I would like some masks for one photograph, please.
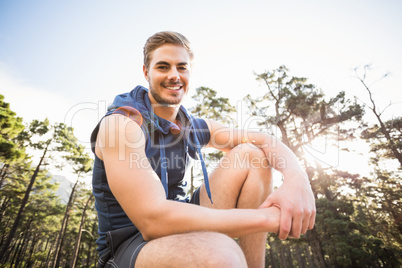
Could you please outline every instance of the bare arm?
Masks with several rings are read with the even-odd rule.
[[[226,234],[232,237],[236,237],[257,232],[277,232],[279,227],[279,210],[273,207],[255,210],[238,209],[226,210],[216,210],[184,203],[166,200],[164,189],[157,175],[153,170],[146,157],[145,150],[145,137],[139,126],[128,118],[121,115],[112,115],[105,118],[101,125],[97,139],[96,152],[97,156],[104,161],[109,185],[114,195],[132,222],[136,225],[143,235],[145,240],[149,240],[168,235],[196,231],[214,231]]]
[[[208,146],[227,152],[234,147],[242,143],[252,143],[263,150],[271,166],[282,173],[284,177],[283,184],[267,198],[261,207],[269,207],[274,205],[280,207],[281,214],[279,238],[286,239],[289,234],[294,237],[298,237],[309,229],[314,227],[316,211],[314,198],[307,175],[300,165],[296,157],[292,151],[280,141],[267,133],[230,128],[211,120],[206,120],[211,134],[211,138]]]

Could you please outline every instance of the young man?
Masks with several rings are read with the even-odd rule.
[[[189,89],[193,56],[188,40],[177,32],[160,32],[150,37],[145,44],[143,73],[149,84],[149,89],[139,86],[129,93],[118,95],[105,117],[101,120],[91,137],[95,159],[93,178],[93,188],[99,220],[99,230],[98,249],[100,254],[99,267],[205,267],[264,267],[266,238],[267,232],[279,233],[280,239],[286,239],[289,235],[297,238],[315,225],[315,203],[308,179],[293,153],[277,139],[264,133],[230,128],[211,120],[204,120],[191,116],[181,104]],[[190,198],[186,196],[183,179],[186,168],[191,159],[200,160],[204,175],[204,183]],[[208,176],[200,149],[205,146],[210,146],[226,152],[218,167]],[[284,174],[284,181],[276,191],[272,192],[271,166]],[[237,244],[232,238],[239,237]]]

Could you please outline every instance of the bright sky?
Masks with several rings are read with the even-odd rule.
[[[11,105],[12,109],[27,122],[48,117],[52,122],[64,122],[74,128],[76,135],[82,143],[87,143],[91,131],[116,94],[129,91],[138,84],[147,85],[142,73],[142,50],[145,40],[156,31],[171,30],[183,33],[192,43],[196,55],[191,96],[197,87],[206,86],[218,91],[221,96],[230,97],[234,104],[248,94],[259,97],[266,89],[256,81],[253,72],[259,73],[285,65],[290,69],[292,75],[305,77],[332,96],[341,90],[366,101],[364,89],[354,77],[353,68],[370,63],[375,69],[369,78],[373,81],[386,72],[391,72],[391,76],[373,85],[376,99],[383,108],[391,101],[396,104],[389,108],[384,115],[388,118],[401,115],[402,92],[400,88],[402,81],[402,19],[400,15],[402,2],[397,0],[355,0],[321,1],[317,0],[297,1],[250,0],[246,1],[227,0],[179,1],[134,1],[79,0],[61,1],[28,0],[24,1],[0,1],[0,92]]]

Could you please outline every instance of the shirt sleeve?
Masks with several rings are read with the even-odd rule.
[[[201,146],[202,147],[206,146],[209,143],[210,139],[210,132],[208,126],[204,120],[200,118],[194,118],[193,122],[194,126],[195,133],[197,136],[199,143]]]

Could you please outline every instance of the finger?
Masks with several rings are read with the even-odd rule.
[[[305,234],[307,231],[310,225],[311,215],[312,217],[312,212],[305,212],[303,216],[303,220],[302,225],[301,234]]]
[[[287,210],[281,210],[280,227],[279,235],[279,239],[283,240],[287,239],[287,238],[289,235],[292,223],[292,217],[290,212],[289,209],[285,209]]]
[[[273,205],[273,201],[272,203],[271,199],[267,198],[260,206],[259,208],[261,209],[262,208],[267,208],[272,206]]]
[[[303,218],[303,210],[299,209],[297,209],[293,211],[293,216],[291,229],[291,233],[292,237],[299,238],[302,230]]]
[[[310,230],[314,228],[314,226],[316,218],[316,210],[315,208],[312,212],[312,214],[309,221],[309,225],[308,229]]]

